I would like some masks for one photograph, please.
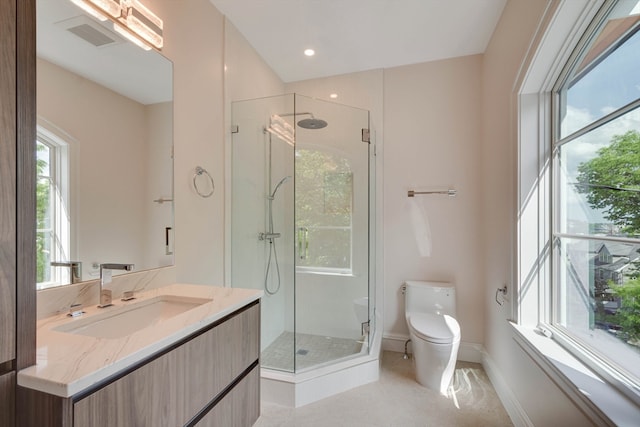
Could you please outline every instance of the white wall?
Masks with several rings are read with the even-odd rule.
[[[384,127],[385,131],[384,170],[384,237],[385,337],[408,336],[404,313],[404,296],[399,289],[405,280],[430,280],[451,282],[457,290],[457,317],[461,326],[462,342],[482,344],[484,308],[480,303],[484,290],[481,248],[481,219],[479,214],[483,195],[480,176],[481,132],[481,83],[482,55],[470,56],[388,69],[384,70]],[[430,258],[420,256],[415,238],[416,227],[412,224],[407,193],[410,189],[439,189],[455,188],[458,196],[430,195],[416,196],[415,202],[423,208],[430,224],[432,249]]]
[[[509,295],[513,294],[512,278],[516,260],[514,237],[516,228],[517,140],[516,82],[524,59],[545,8],[556,2],[537,0],[533,1],[509,1],[485,54],[482,73],[483,100],[482,104],[483,120],[482,132],[483,148],[481,153],[482,171],[482,233],[481,261],[485,264],[484,275],[485,338],[484,343],[486,350],[485,364],[506,406],[517,425],[528,424],[540,426],[554,425],[585,426],[593,424],[519,347],[513,339],[513,332],[507,321],[512,315],[509,302],[500,308],[494,301],[495,289],[505,283],[509,284]]]

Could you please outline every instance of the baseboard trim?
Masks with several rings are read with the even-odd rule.
[[[504,407],[512,421],[515,427],[534,427],[534,425],[531,421],[515,396],[507,384],[496,365],[489,355],[485,352],[483,352],[482,359],[482,365]]]
[[[481,344],[465,342],[461,342],[459,347],[457,359],[461,361],[477,363],[482,363],[484,350]],[[382,341],[382,347],[383,351],[390,351],[404,353],[405,342],[410,338],[406,335],[384,334]],[[407,348],[410,354],[412,351],[410,342]]]

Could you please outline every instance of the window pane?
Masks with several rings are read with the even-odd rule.
[[[36,148],[37,164],[36,162],[37,172],[37,176],[50,176],[51,151],[52,151],[50,147],[38,141]]]
[[[559,194],[557,202],[558,222],[558,231],[565,233],[619,236],[640,236],[640,109],[636,109],[617,119],[561,146],[558,151],[559,161],[558,174]]]
[[[51,261],[51,240],[50,232],[46,231],[39,231],[36,233],[37,273],[37,283],[48,282],[52,280],[51,275],[51,269],[50,265]]]
[[[304,267],[315,267],[333,269],[351,269],[351,228],[346,228],[342,229],[338,228],[321,228],[307,227],[306,237],[299,233],[299,259],[297,265]]]
[[[568,78],[560,82],[558,91],[560,111],[555,124],[560,130],[560,141],[555,141],[553,187],[553,219],[554,229],[552,293],[554,297],[550,322],[562,329],[579,345],[573,354],[584,360],[586,353],[595,354],[636,383],[640,380],[640,245],[640,110],[636,104],[640,98],[640,0],[618,1],[604,23],[592,33],[586,35],[586,47],[576,63],[568,64]],[[573,139],[576,131],[597,123],[598,127]],[[627,112],[625,106],[635,107]]]
[[[305,149],[296,149],[296,188],[295,197],[298,257],[298,267],[315,267],[319,269],[351,269],[351,249],[353,190],[353,174],[348,160],[341,156],[317,150]]]
[[[578,239],[564,239],[560,239],[558,279],[559,285],[556,289],[556,297],[555,322],[564,327],[575,337],[590,346],[592,350],[606,359],[616,363],[637,379],[640,378],[640,366],[638,362],[640,354],[640,258],[640,244]]]
[[[561,138],[576,131],[640,97],[640,54],[640,31],[633,30],[639,19],[637,13],[627,17],[628,11],[623,9],[624,16],[614,14],[599,35],[591,44],[580,64],[574,70],[574,76],[568,85],[561,122]],[[632,36],[616,48],[626,33]]]

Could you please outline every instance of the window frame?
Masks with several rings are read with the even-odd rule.
[[[36,139],[36,144],[43,144],[49,147],[51,164],[49,164],[50,172],[48,179],[51,179],[52,197],[51,195],[52,206],[50,207],[52,216],[51,221],[51,261],[67,261],[72,259],[71,248],[72,231],[69,218],[71,210],[71,194],[70,165],[71,161],[70,154],[70,144],[56,133],[40,122],[37,126]],[[70,283],[69,270],[58,267],[49,266],[51,280],[35,283],[38,290],[45,289]],[[40,174],[36,178],[40,180]],[[41,232],[38,228],[35,232]]]
[[[605,1],[580,37],[571,54],[565,60],[561,60],[562,70],[550,90],[550,108],[549,127],[550,135],[548,136],[549,154],[550,179],[548,192],[549,200],[549,234],[550,252],[545,296],[539,308],[540,327],[551,332],[552,339],[634,402],[640,405],[640,381],[634,381],[622,368],[611,362],[600,352],[581,341],[580,337],[561,325],[559,296],[561,269],[560,239],[571,239],[607,241],[623,243],[640,243],[640,239],[607,237],[592,235],[576,235],[555,230],[560,223],[560,204],[561,183],[559,171],[557,150],[564,145],[622,116],[640,105],[640,99],[619,108],[612,112],[561,138],[560,119],[562,92],[567,86],[571,71],[581,57],[584,50],[597,35],[618,2],[612,1]],[[617,45],[625,42],[621,40]],[[609,52],[616,49],[608,49]]]

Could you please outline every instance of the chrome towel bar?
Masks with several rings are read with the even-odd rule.
[[[448,189],[448,190],[426,191],[419,191],[409,190],[408,193],[408,197],[413,197],[416,195],[423,195],[440,194],[447,195],[451,197],[452,197],[456,196],[457,192],[455,189]]]

